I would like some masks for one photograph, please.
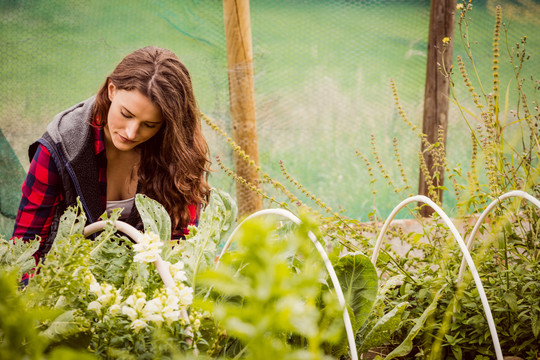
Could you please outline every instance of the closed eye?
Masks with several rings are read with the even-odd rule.
[[[125,113],[123,109],[120,111],[120,112],[123,117],[128,118],[132,118],[132,115],[130,114]]]

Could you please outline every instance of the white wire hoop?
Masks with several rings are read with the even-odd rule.
[[[309,230],[308,236],[315,246],[325,265],[330,277],[341,307],[343,310],[343,319],[347,335],[351,360],[358,360],[358,356],[356,347],[355,338],[342,289],[334,269],[325,251],[315,235]],[[243,224],[254,218],[267,215],[277,215],[288,219],[297,225],[301,225],[301,220],[289,211],[284,209],[265,209],[254,213],[245,218],[232,232],[224,246],[221,253],[216,259],[216,268],[221,258],[228,250],[236,234]]]
[[[536,207],[540,208],[540,200],[539,200],[527,193],[520,190],[515,190],[504,194],[498,197],[489,204],[477,220],[474,227],[469,236],[466,244],[469,251],[470,251],[473,242],[480,228],[488,214],[499,204],[505,199],[513,197],[519,197],[529,201],[529,202],[533,203]],[[465,268],[465,262],[466,261],[462,260],[460,267],[458,276],[456,284],[458,285],[462,282],[464,274]]]
[[[417,195],[408,198],[404,200],[394,208],[384,223],[375,245],[371,260],[376,268],[377,259],[384,236],[391,222],[399,211],[408,204],[414,202],[422,202],[433,208],[446,224],[460,247],[463,257],[470,269],[474,279],[484,310],[495,349],[495,352],[498,360],[503,360],[502,352],[495,325],[489,304],[481,281],[477,270],[466,245],[454,224],[443,210],[428,197],[421,195]]]

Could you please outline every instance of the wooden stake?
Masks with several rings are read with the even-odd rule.
[[[230,109],[232,120],[232,131],[233,139],[257,165],[259,164],[257,132],[255,110],[252,43],[250,20],[249,0],[224,0],[223,3],[228,69],[230,105]],[[236,194],[240,219],[262,208],[262,197],[242,184],[236,184]],[[253,167],[248,165],[235,151],[233,156],[236,173],[251,183],[259,187],[260,177]]]
[[[449,71],[452,63],[452,52],[456,6],[456,0],[432,0],[431,5],[428,44],[428,51],[423,119],[423,133],[427,135],[427,141],[431,144],[437,142],[439,128],[443,130],[443,138],[442,145],[446,147],[449,100],[449,79],[443,75],[440,69],[442,65]],[[431,153],[425,151],[427,146],[422,142],[421,149],[431,178],[435,187],[442,186],[444,181],[444,167],[434,167],[435,162]],[[438,200],[430,196],[426,178],[420,169],[419,188],[419,194],[431,197],[434,201],[442,203],[443,193],[441,189],[436,190]],[[430,216],[434,211],[429,207],[423,207],[419,212],[424,216]],[[443,53],[443,41],[446,37],[450,40]],[[433,177],[435,170],[439,173],[438,177]]]

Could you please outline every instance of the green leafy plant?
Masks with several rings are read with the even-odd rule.
[[[87,238],[82,234],[86,220],[81,205],[68,209],[61,219],[58,234],[45,261],[35,266],[33,256],[37,242],[24,243],[16,239],[13,244],[3,240],[0,249],[2,268],[9,270],[11,282],[15,278],[35,267],[34,275],[22,292],[15,292],[13,298],[21,304],[20,312],[13,318],[23,320],[35,313],[32,309],[50,309],[45,312],[49,316],[38,316],[35,321],[27,321],[28,334],[34,334],[36,353],[68,347],[92,352],[103,358],[157,358],[170,357],[197,349],[199,341],[204,346],[205,342],[199,330],[203,314],[192,307],[191,316],[186,315],[194,294],[183,266],[191,267],[190,263],[183,263],[183,256],[191,256],[180,252],[178,243],[170,241],[170,219],[161,205],[142,195],[137,195],[136,203],[146,230],[138,244],[119,234],[113,225],[119,214],[115,212],[106,220],[107,224],[101,233],[93,240]],[[221,191],[213,190],[207,210],[201,215],[198,233],[193,232],[190,236],[191,241],[197,237],[207,239],[202,245],[212,244],[215,249],[224,232],[234,220],[235,208],[229,196]],[[11,324],[9,330],[2,332],[2,344],[7,343],[10,351],[27,350],[25,334],[18,336]],[[151,263],[160,253],[163,257],[175,282],[174,286],[166,287]],[[8,343],[12,336],[15,340]]]
[[[209,287],[209,299],[201,305],[212,312],[223,328],[237,341],[223,345],[224,355],[242,354],[251,359],[323,358],[327,354],[337,358],[347,355],[348,351],[342,317],[343,311],[340,307],[320,257],[308,236],[308,231],[317,231],[312,221],[304,217],[301,225],[292,229],[286,234],[273,232],[276,224],[254,220],[246,223],[238,234],[236,250],[225,253],[218,267],[201,275],[201,281]],[[368,316],[375,297],[378,280],[373,266],[364,254],[347,254],[336,259],[335,270],[346,298],[354,329],[362,325]]]
[[[79,350],[72,348],[68,345],[56,346],[50,349],[52,342],[49,337],[43,334],[39,329],[37,325],[41,323],[46,323],[53,320],[58,312],[53,309],[33,306],[25,294],[20,291],[18,283],[20,279],[20,267],[10,262],[11,269],[4,268],[4,264],[0,265],[0,291],[2,295],[2,301],[0,305],[0,356],[4,359],[45,359],[72,360],[76,359],[85,360],[96,359],[85,350]],[[6,241],[2,240],[2,250],[7,246]]]

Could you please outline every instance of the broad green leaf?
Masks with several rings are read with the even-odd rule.
[[[335,271],[345,298],[347,309],[353,329],[353,334],[356,334],[369,317],[373,305],[377,296],[378,279],[376,271],[369,258],[360,252],[346,254],[339,258],[334,266]],[[346,354],[348,350],[348,346],[345,336],[340,343],[332,347],[332,355],[339,356]]]
[[[9,241],[0,238],[0,266],[17,267],[20,275],[21,274],[29,272],[36,265],[33,255],[39,247],[40,243],[38,240],[32,241],[23,241],[17,238]]]
[[[52,350],[48,355],[48,359],[76,360],[96,360],[96,356],[92,353],[88,352],[83,352],[82,350],[67,348],[69,347],[57,347]]]
[[[460,346],[452,346],[451,349],[454,356],[457,360],[462,360],[462,350]]]
[[[384,344],[389,341],[391,336],[395,331],[401,321],[401,317],[409,302],[404,302],[397,305],[393,309],[378,320],[370,331],[366,335],[364,339],[357,339],[358,353],[362,353],[370,349]]]
[[[68,337],[77,333],[84,330],[81,326],[76,320],[76,314],[79,310],[70,310],[63,313],[56,318],[50,325],[47,329],[42,332],[42,335],[52,342],[57,342]]]
[[[83,210],[82,205],[78,197],[77,200],[77,204],[74,206],[68,208],[61,217],[60,220],[56,237],[55,239],[60,239],[68,237],[77,234],[82,234],[86,223],[86,216]],[[53,243],[53,247],[57,241],[55,240]]]
[[[219,271],[208,271],[200,274],[198,278],[202,283],[213,287],[214,290],[222,293],[228,296],[240,296],[245,297],[253,295],[254,290],[247,281],[239,281],[231,267],[226,267],[222,265],[219,269]]]
[[[504,293],[503,297],[505,301],[508,305],[509,306],[511,311],[516,312],[517,312],[517,297],[515,293],[511,292],[508,292]]]
[[[181,251],[183,260],[187,266],[192,280],[191,286],[196,287],[195,281],[197,274],[212,267],[218,250],[218,246],[234,222],[237,214],[237,208],[235,203],[229,194],[217,189],[212,189],[208,205],[204,208],[201,214],[198,227],[190,229],[190,234],[186,237],[186,241],[182,245]]]
[[[534,337],[537,338],[540,333],[540,317],[537,311],[534,311],[531,316],[532,329]]]
[[[145,232],[152,232],[159,235],[160,239],[167,244],[171,238],[171,223],[170,216],[162,205],[156,201],[142,194],[136,194],[135,203],[143,223]]]
[[[131,241],[125,238],[120,238],[104,231],[94,243],[100,241],[99,245],[95,246],[91,253],[91,262],[90,269],[99,283],[104,282],[119,287],[124,283],[125,276],[133,261],[133,253],[130,247]]]
[[[368,257],[359,252],[344,255],[338,261],[334,268],[344,294],[346,302],[353,311],[355,321],[353,325],[355,333],[361,327],[368,317],[377,294],[378,282],[378,278],[376,270]]]
[[[39,241],[34,241],[24,242],[20,239],[16,239],[12,246],[17,247],[21,250],[23,250],[22,253],[20,252],[16,255],[18,255],[14,263],[18,265],[22,265],[28,262],[35,265],[35,260],[33,254],[38,250],[40,243]]]
[[[211,222],[211,220],[219,220],[219,226],[214,229],[218,230],[214,232],[217,236],[221,233],[226,232],[230,230],[236,219],[237,211],[237,207],[233,198],[227,193],[219,189],[213,188],[210,195],[210,200],[208,204],[201,215],[201,222]]]
[[[65,237],[57,238],[48,254],[46,256],[45,261],[39,264],[39,276],[35,276],[29,283],[27,290],[39,294],[39,297],[35,297],[39,304],[47,305],[52,305],[56,303],[58,297],[62,295],[66,296],[72,303],[76,303],[80,300],[74,295],[79,293],[79,285],[82,275],[78,269],[88,267],[90,259],[90,253],[94,242],[85,238],[81,233]]]
[[[9,261],[9,257],[5,255],[8,254],[8,250],[10,249],[11,244],[6,240],[2,238],[1,240],[0,238],[0,264],[6,264],[11,265],[11,262]]]
[[[403,274],[398,274],[386,280],[383,285],[379,288],[376,301],[382,306],[384,306],[384,301],[388,292],[392,289],[394,288],[402,285],[404,281],[405,277]]]
[[[425,322],[430,315],[435,311],[437,307],[438,301],[441,297],[443,288],[441,288],[435,295],[433,300],[428,307],[427,307],[419,318],[415,320],[415,324],[403,342],[389,354],[385,358],[385,360],[389,360],[391,359],[409,354],[413,347],[413,340],[422,328]]]

